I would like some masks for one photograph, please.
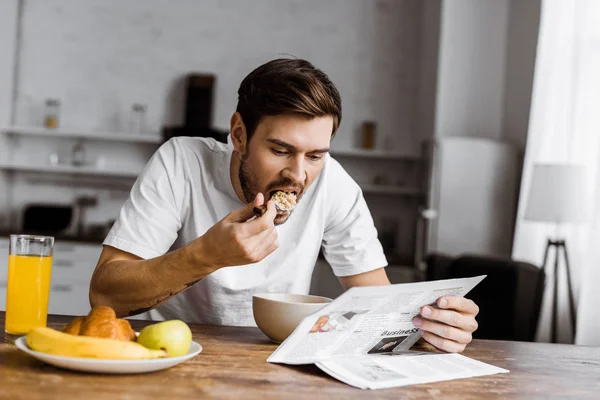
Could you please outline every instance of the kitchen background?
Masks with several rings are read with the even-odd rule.
[[[309,60],[329,74],[342,94],[344,115],[341,128],[332,145],[332,153],[362,186],[391,264],[388,273],[394,282],[420,279],[423,256],[432,250],[456,254],[468,251],[510,257],[522,154],[526,139],[540,7],[540,1],[501,0],[482,2],[463,0],[257,0],[253,1],[135,0],[128,1],[0,0],[0,197],[0,230],[3,234],[63,226],[57,234],[50,313],[80,314],[87,311],[87,285],[101,249],[101,240],[120,209],[137,174],[164,139],[189,121],[185,112],[191,76],[213,76],[209,126],[203,127],[205,132],[225,132],[235,107],[237,86],[249,71],[270,59],[291,55]],[[313,291],[332,296],[341,290],[323,260],[316,268]],[[45,118],[58,108],[58,127],[44,130]],[[0,238],[0,251],[7,252],[6,239]],[[59,106],[47,106],[48,99],[58,99]],[[370,135],[368,121],[376,122]],[[0,253],[0,268],[7,258]]]

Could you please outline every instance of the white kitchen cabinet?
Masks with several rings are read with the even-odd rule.
[[[52,284],[77,283],[77,284],[84,283],[89,284],[89,282],[99,257],[101,250],[101,245],[82,244],[71,242],[57,242],[54,249],[52,273]]]
[[[86,315],[90,309],[88,293],[90,280],[102,249],[101,244],[86,244],[57,241],[54,248],[51,284],[49,304],[49,313],[63,315]],[[0,237],[0,311],[4,311],[6,306],[6,291],[8,268],[8,247],[9,239]]]
[[[86,315],[90,312],[89,295],[89,284],[53,284],[51,289],[48,310],[49,314],[60,315],[73,315],[77,316],[82,315]]]
[[[103,247],[99,244],[84,244],[72,242],[65,242],[57,241],[54,248],[49,310],[49,314],[70,315],[85,315],[90,311],[89,297],[89,286],[92,275]]]

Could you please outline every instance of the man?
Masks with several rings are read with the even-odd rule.
[[[390,284],[384,269],[387,264],[371,216],[358,186],[327,152],[341,120],[341,100],[337,89],[325,74],[305,60],[277,59],[257,68],[242,81],[238,93],[238,106],[230,121],[230,137],[227,145],[206,138],[175,138],[161,146],[139,177],[107,238],[90,286],[91,305],[110,305],[120,317],[148,311],[151,319],[181,319],[189,322],[234,325],[254,325],[251,307],[252,294],[258,292],[308,293],[313,269],[321,247],[343,287]],[[439,300],[439,308],[425,307],[413,323],[421,328],[424,339],[441,349],[451,352],[462,351],[476,328],[477,307],[472,301],[457,297],[446,297]],[[294,192],[298,205],[292,212],[278,210],[270,198],[275,191]],[[254,208],[266,205],[266,212],[257,218]]]

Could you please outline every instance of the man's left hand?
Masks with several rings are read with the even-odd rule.
[[[433,306],[422,306],[420,315],[413,319],[413,324],[418,327],[424,340],[441,350],[453,353],[459,353],[463,351],[468,343],[472,342],[472,333],[477,329],[478,325],[475,318],[479,311],[479,307],[472,301],[463,297],[453,296],[446,296],[437,300],[437,308]]]

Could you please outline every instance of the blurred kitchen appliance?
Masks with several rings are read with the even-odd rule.
[[[22,215],[21,228],[23,232],[50,235],[54,235],[66,231],[72,223],[74,214],[74,207],[71,205],[45,204],[29,204],[24,207]]]
[[[97,205],[97,198],[89,196],[81,196],[76,198],[73,204],[30,203],[23,208],[20,226],[23,233],[57,236],[82,237],[88,234],[85,222],[85,212],[87,208]]]
[[[212,128],[212,124],[214,92],[216,77],[211,74],[193,73],[186,76],[185,83],[184,122],[184,126],[178,126],[164,127],[163,133],[163,137],[165,141],[173,137],[180,136],[205,137],[213,138],[221,142],[226,143],[226,139],[228,132],[222,131]]]
[[[212,123],[213,104],[214,92],[214,87],[216,79],[214,75],[202,74],[190,74],[187,78],[187,89],[186,87],[187,100],[185,106],[185,125],[190,127],[199,128],[208,128]]]

